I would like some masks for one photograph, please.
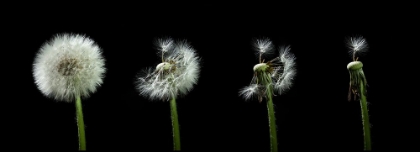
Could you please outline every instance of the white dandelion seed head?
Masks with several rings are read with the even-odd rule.
[[[35,58],[33,66],[33,75],[38,89],[46,96],[54,99],[60,101],[73,102],[77,96],[84,98],[89,97],[89,94],[96,92],[97,87],[103,83],[104,74],[106,70],[104,66],[105,64],[101,52],[101,48],[91,39],[83,35],[73,34],[63,34],[55,36],[51,41],[44,44],[40,49]]]
[[[258,53],[263,54],[271,54],[273,50],[273,45],[271,41],[267,38],[263,39],[258,39],[254,45],[254,46],[258,52]]]
[[[357,36],[359,37],[351,37],[349,38],[347,43],[350,50],[349,52],[352,54],[355,53],[359,53],[366,52],[368,48],[368,46],[366,40],[361,36]]]
[[[158,65],[155,70],[149,70],[144,74],[138,78],[138,83],[137,87],[140,92],[140,94],[148,97],[151,99],[169,100],[170,98],[185,95],[191,90],[198,80],[200,70],[199,59],[195,51],[189,44],[184,41],[176,43],[174,47],[172,52],[164,59],[165,62]]]

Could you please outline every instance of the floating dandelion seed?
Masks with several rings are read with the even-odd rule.
[[[38,52],[33,65],[33,74],[37,87],[45,96],[50,97],[58,101],[72,102],[75,101],[79,136],[79,150],[86,150],[84,123],[81,102],[81,98],[85,98],[89,97],[89,94],[95,92],[97,87],[102,84],[105,71],[104,64],[104,60],[101,54],[101,49],[94,42],[94,41],[82,35],[63,34],[57,36],[49,42],[45,43]]]
[[[197,82],[199,75],[199,59],[196,54],[194,49],[185,41],[174,43],[170,37],[165,39],[160,39],[157,41],[159,53],[161,53],[162,63],[158,64],[154,70],[150,68],[145,71],[138,79],[138,83],[137,88],[142,96],[146,96],[153,100],[155,99],[164,100],[170,100],[171,112],[172,118],[173,134],[174,150],[176,151],[180,150],[180,137],[178,119],[176,104],[176,98],[179,96],[186,95],[193,87]]]
[[[276,91],[280,95],[289,90],[292,85],[292,82],[296,72],[295,67],[295,59],[294,55],[290,53],[290,46],[281,47],[279,52],[279,56],[267,62],[262,58],[262,54],[270,54],[273,49],[272,42],[268,39],[257,40],[255,46],[259,55],[259,63],[253,67],[254,75],[249,86],[245,87],[240,90],[239,94],[247,100],[251,99],[253,97],[257,97],[260,103],[261,103],[264,98],[268,99],[267,104],[269,120],[270,134],[271,152],[278,152],[277,141],[277,134],[274,111],[274,106],[272,101],[272,97]]]

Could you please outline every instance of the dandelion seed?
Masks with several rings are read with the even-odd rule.
[[[353,56],[353,61],[357,61],[356,54],[360,55],[368,50],[368,46],[365,39],[361,36],[357,36],[359,37],[350,37],[347,43],[348,46],[350,50],[349,49],[349,53]]]
[[[255,44],[256,49],[257,47],[258,52],[262,54],[265,53],[270,53],[268,52],[272,51],[273,48],[272,43],[269,39],[258,39]]]
[[[168,39],[158,39],[159,50],[165,53],[166,52],[167,52],[172,49],[173,45],[173,40],[170,38],[166,38]]]
[[[258,92],[262,86],[257,84],[251,84],[250,86],[244,87],[244,88],[240,90],[240,95],[244,97],[246,100],[250,99],[255,96],[258,96],[259,92]]]
[[[263,55],[268,54],[272,54],[273,48],[272,42],[267,38],[263,39],[257,39],[255,44],[254,42],[254,47],[255,47],[259,55],[259,61],[260,63],[264,62],[262,60]]]

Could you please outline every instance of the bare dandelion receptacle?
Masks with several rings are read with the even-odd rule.
[[[347,66],[347,69],[350,70],[354,71],[355,70],[361,69],[363,67],[363,63],[359,61],[352,61],[354,62],[350,62]]]

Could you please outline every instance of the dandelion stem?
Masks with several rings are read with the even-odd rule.
[[[77,123],[78,127],[79,145],[79,150],[84,151],[86,150],[86,144],[85,133],[85,129],[83,115],[82,106],[80,96],[77,96],[76,99],[76,107]]]
[[[173,133],[173,137],[174,149],[175,151],[179,151],[181,150],[180,137],[179,125],[178,118],[176,103],[176,101],[175,97],[173,97],[170,102],[171,110],[172,121]]]
[[[267,93],[268,99],[267,105],[268,111],[269,120],[270,134],[271,152],[276,152],[278,151],[277,140],[277,134],[275,116],[274,111],[274,107],[272,99],[272,93],[271,86],[269,85]]]
[[[360,80],[360,95],[361,97],[360,102],[362,114],[363,127],[364,135],[364,150],[366,151],[370,151],[371,149],[371,141],[370,128],[369,113],[368,115],[367,101],[365,95],[365,84],[363,80]]]

